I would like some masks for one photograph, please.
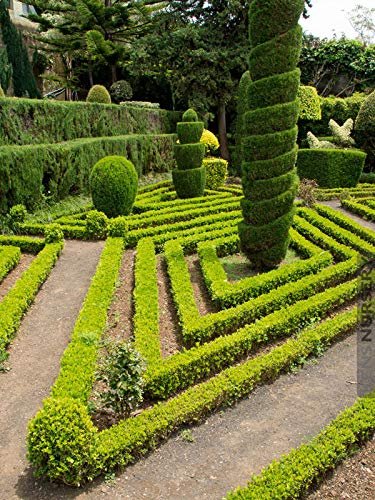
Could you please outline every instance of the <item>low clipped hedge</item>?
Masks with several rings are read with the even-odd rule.
[[[359,150],[323,149],[300,149],[298,153],[297,168],[300,179],[311,179],[316,181],[320,187],[328,188],[349,187],[355,187],[358,183],[363,170],[366,157],[365,153]]]
[[[11,246],[0,246],[0,284],[7,275],[19,262],[21,256],[21,252],[19,247]]]
[[[359,398],[353,406],[345,410],[317,435],[314,439],[274,461],[258,475],[253,477],[246,488],[240,488],[226,495],[226,500],[256,500],[270,498],[274,500],[289,500],[305,497],[311,487],[322,481],[324,477],[344,460],[352,455],[357,450],[358,446],[371,439],[375,430],[375,392],[365,397]]]
[[[54,198],[61,199],[72,193],[88,192],[89,176],[92,168],[98,160],[106,156],[117,155],[125,156],[135,165],[138,175],[144,175],[152,172],[156,173],[169,171],[174,167],[173,146],[175,139],[174,135],[129,135],[125,136],[82,139],[56,144],[45,144],[25,146],[8,146],[0,147],[0,212],[4,213],[12,206],[16,204],[23,204],[31,210],[41,202],[43,192]]]
[[[134,134],[166,134],[173,133],[182,113],[156,109],[137,108],[127,104],[123,106],[76,102],[63,102],[47,100],[5,98],[1,100],[0,115],[0,145],[14,145],[43,144],[62,142],[83,138],[118,136]]]
[[[357,202],[350,200],[342,200],[341,203],[344,208],[353,213],[359,215],[365,219],[371,221],[375,221],[375,209],[369,207],[359,202]]]

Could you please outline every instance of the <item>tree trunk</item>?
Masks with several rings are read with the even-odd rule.
[[[112,84],[116,82],[117,82],[117,72],[116,65],[112,65],[111,67],[112,77]]]
[[[222,158],[229,161],[230,157],[228,145],[227,131],[226,118],[226,107],[225,103],[220,103],[218,111],[218,118],[219,138],[221,154]]]
[[[91,70],[90,68],[88,72],[89,80],[90,87],[93,87],[94,83],[93,74],[92,68]]]

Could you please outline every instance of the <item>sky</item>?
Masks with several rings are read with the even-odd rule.
[[[348,20],[348,12],[354,8],[358,3],[367,7],[374,7],[374,0],[312,0],[313,6],[309,11],[309,19],[302,19],[301,24],[305,31],[321,38],[333,38],[334,32],[340,37],[343,32],[347,38],[356,38],[356,35]]]

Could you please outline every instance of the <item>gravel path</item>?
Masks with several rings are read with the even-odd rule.
[[[323,205],[326,205],[338,211],[347,216],[347,217],[360,224],[364,227],[375,231],[375,223],[374,223],[363,218],[357,215],[352,213],[341,206],[341,204],[339,200],[327,200],[329,201],[319,202],[319,203]]]
[[[70,335],[80,308],[89,286],[91,278],[94,273],[103,247],[102,243],[67,241],[61,257],[37,296],[34,304],[24,318],[19,332],[10,349],[9,363],[11,370],[0,375],[0,499],[19,498],[16,492],[17,484],[28,466],[25,456],[25,440],[27,424],[41,405],[43,399],[49,395],[50,389],[58,373],[61,356],[69,341]]]
[[[93,499],[104,498],[137,500],[144,497],[150,500],[205,499],[220,500],[229,489],[246,484],[252,474],[257,473],[274,459],[313,437],[343,409],[353,404],[356,399],[356,340],[354,335],[334,346],[315,364],[310,364],[295,375],[285,375],[271,385],[258,388],[249,398],[242,401],[235,407],[209,417],[205,423],[192,429],[193,443],[184,441],[180,435],[173,437],[158,449],[143,460],[128,468],[111,483],[99,480],[81,490],[76,490],[34,481],[30,473],[19,480],[15,498],[42,500],[74,498],[81,499]]]

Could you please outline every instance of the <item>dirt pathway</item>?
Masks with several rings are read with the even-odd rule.
[[[374,223],[363,218],[357,215],[352,213],[341,206],[341,204],[339,200],[327,200],[329,201],[319,202],[319,203],[323,205],[326,205],[338,211],[345,215],[350,219],[360,224],[364,227],[375,231],[375,223]]]
[[[95,270],[103,247],[102,243],[67,241],[63,253],[37,297],[35,302],[23,320],[20,330],[10,349],[9,362],[11,369],[8,373],[0,373],[0,499],[17,498],[16,487],[27,465],[25,454],[25,439],[27,423],[41,405],[42,400],[47,396],[58,373],[61,356],[68,343],[75,321]]]
[[[295,375],[285,375],[271,385],[260,388],[247,399],[242,401],[235,407],[211,416],[205,423],[191,430],[194,442],[186,442],[179,436],[173,437],[145,459],[128,468],[110,484],[98,480],[81,491],[33,481],[30,472],[19,480],[16,498],[40,500],[73,498],[86,499],[109,498],[113,499],[184,500],[203,499],[220,500],[228,490],[240,485],[245,485],[252,474],[258,472],[271,461],[314,436],[344,408],[353,404],[356,398],[356,344],[354,335],[332,347],[317,364],[310,364]]]

